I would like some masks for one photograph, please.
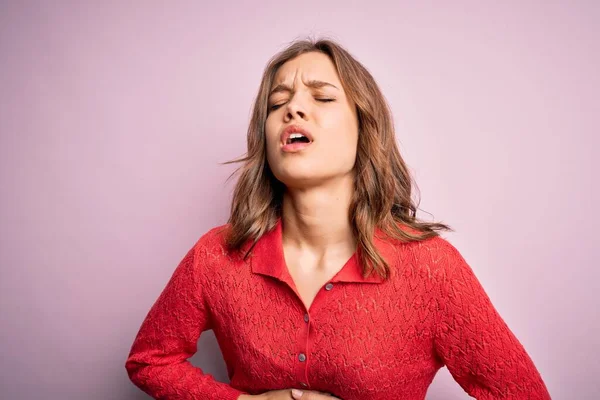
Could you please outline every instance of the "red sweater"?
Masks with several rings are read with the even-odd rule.
[[[343,400],[422,400],[437,371],[445,365],[458,383],[468,394],[478,399],[551,399],[546,386],[526,351],[495,309],[472,270],[455,247],[441,237],[410,243],[390,242],[375,238],[375,244],[392,268],[391,280],[385,281],[373,274],[364,280],[355,254],[316,296],[308,311],[300,297],[283,259],[281,219],[273,230],[261,238],[247,260],[226,251],[221,227],[212,229],[200,238],[178,265],[171,278],[143,321],[125,365],[131,381],[156,399],[237,399],[240,394],[259,394],[270,390],[296,388],[328,392]],[[197,350],[197,342],[202,332],[213,329],[227,366],[230,384],[219,382],[187,361]]]

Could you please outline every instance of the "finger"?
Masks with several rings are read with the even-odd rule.
[[[313,390],[307,391],[303,391],[296,389],[292,389],[292,397],[296,400],[341,400],[328,393]]]

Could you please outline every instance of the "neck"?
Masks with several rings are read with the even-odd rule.
[[[284,243],[299,249],[308,250],[324,255],[330,252],[337,252],[345,250],[354,252],[356,245],[351,226],[349,214],[349,209],[354,189],[352,176],[348,175],[339,180],[331,181],[324,185],[307,188],[288,188],[283,197],[282,213],[283,227],[282,235]]]

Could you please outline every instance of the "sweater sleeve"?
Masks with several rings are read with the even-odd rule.
[[[477,399],[545,399],[550,399],[550,395],[536,367],[524,348],[494,307],[484,289],[471,268],[456,248],[445,240],[441,240],[443,251],[435,256],[441,264],[441,284],[438,301],[434,344],[436,352],[442,360],[457,383],[471,396]]]
[[[216,399],[235,400],[244,392],[236,389],[227,384],[215,380],[212,375],[203,373],[201,369],[192,365],[188,360],[197,350],[197,342],[202,332],[211,329],[209,315],[202,297],[202,286],[199,282],[199,276],[205,252],[200,252],[198,242],[179,263],[166,286],[149,311],[139,330],[125,364],[129,377],[134,384],[155,399],[178,399],[182,400],[203,399]]]

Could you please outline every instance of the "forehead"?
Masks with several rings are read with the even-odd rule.
[[[312,52],[302,54],[288,61],[281,66],[276,73],[273,86],[281,83],[294,84],[298,81],[321,80],[331,83],[339,87],[340,81],[335,67],[333,63],[327,55],[319,52]]]

